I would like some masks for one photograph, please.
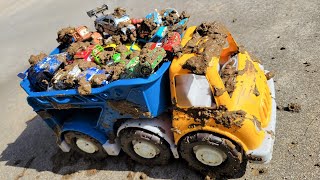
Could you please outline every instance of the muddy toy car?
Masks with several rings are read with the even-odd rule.
[[[42,91],[47,90],[48,86],[51,79],[54,75],[55,73],[63,63],[65,60],[66,62],[67,54],[65,53],[60,53],[62,54],[52,55],[48,56],[44,58],[36,64],[28,69],[28,78],[30,82],[31,87],[36,91]]]
[[[102,37],[100,33],[96,32],[90,32],[87,26],[80,26],[76,28],[72,27],[63,28],[56,34],[58,35],[57,39],[56,39],[58,43],[64,44],[68,46],[70,44],[74,42],[92,41],[94,44],[98,44],[101,43]]]
[[[95,14],[96,18],[94,22],[94,25],[97,31],[103,34],[104,32],[110,35],[114,35],[118,32],[119,28],[120,27],[118,27],[120,23],[126,23],[130,24],[131,22],[130,18],[127,14],[123,13],[114,14],[116,13],[106,15],[102,14],[103,15],[99,17],[96,15],[108,9],[106,8],[103,9],[105,10],[97,11],[92,10],[87,12],[88,16],[91,17]],[[131,29],[132,31],[136,28],[132,25],[127,28]],[[122,29],[120,30],[125,32],[124,33],[126,32],[126,29]],[[115,9],[115,12],[120,11],[120,10]],[[126,10],[122,11],[125,12],[125,11]]]

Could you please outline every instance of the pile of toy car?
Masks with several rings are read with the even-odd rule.
[[[164,60],[170,60],[181,52],[181,37],[186,27],[189,17],[184,11],[180,14],[174,9],[171,8],[160,11],[156,11],[149,14],[144,18],[138,19],[131,18],[126,14],[126,10],[122,8],[116,8],[112,14],[105,15],[104,11],[108,10],[108,6],[104,5],[87,12],[89,17],[95,16],[94,25],[97,31],[92,32],[85,26],[62,28],[57,34],[57,42],[61,44],[49,55],[42,53],[38,55],[32,55],[29,60],[31,66],[27,72],[33,91],[61,90],[68,89],[77,88],[79,93],[85,95],[91,93],[91,88],[105,85],[112,81],[120,79],[135,78],[143,78],[147,77],[155,71]]]

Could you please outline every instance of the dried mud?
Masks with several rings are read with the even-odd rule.
[[[180,17],[175,10],[171,12],[167,15],[168,16],[162,18],[163,21],[163,25],[168,26],[172,26],[181,19],[180,18]],[[160,13],[163,17],[164,11],[164,10],[161,12]]]
[[[74,56],[76,52],[84,50],[86,50],[89,45],[90,47],[90,42],[74,42],[76,43],[72,43],[68,49],[67,50],[67,51],[70,56]]]
[[[245,68],[242,70],[238,70],[238,75],[242,75],[247,72],[257,72],[257,71],[254,66],[254,65],[251,61],[247,60],[246,63]]]
[[[226,90],[225,89],[215,88],[214,95],[215,96],[221,96]]]
[[[220,75],[223,82],[226,90],[229,94],[231,97],[235,88],[236,82],[236,78],[238,74],[237,68],[231,65],[232,64],[227,64],[224,69],[220,71]]]
[[[120,75],[124,72],[125,68],[125,65],[121,63],[118,63],[118,64],[110,66],[103,66],[103,69],[110,74],[112,78],[110,79],[114,80],[112,81],[120,79]]]
[[[213,22],[211,23],[203,23],[198,26],[195,31],[191,39],[186,45],[183,49],[183,53],[195,53],[196,55],[188,60],[186,62],[183,66],[183,68],[187,69],[198,75],[205,75],[206,69],[209,65],[209,63],[214,56],[219,57],[223,48],[226,43],[227,34],[228,32],[225,27],[221,24],[217,22]]]
[[[28,61],[30,62],[28,63],[32,66],[36,64],[44,58],[48,56],[48,55],[42,52],[40,54],[36,55],[31,55]]]
[[[98,86],[102,85],[103,82],[107,80],[107,76],[104,74],[97,74],[99,75],[95,75],[91,78],[90,82],[92,86]]]
[[[126,9],[124,8],[118,7],[114,9],[114,11],[112,15],[116,17],[120,18],[125,15],[126,15]]]
[[[299,113],[301,110],[301,105],[297,103],[290,103],[285,107],[284,107],[280,105],[277,106],[277,109],[280,110],[291,112],[295,113]]]
[[[136,29],[138,30],[136,30],[139,37],[144,38],[146,37],[151,38],[153,36],[156,31],[158,26],[157,25],[153,20],[153,18],[149,19],[144,18],[142,22],[138,28]]]
[[[65,27],[67,28],[63,28],[57,32],[57,36],[58,36],[56,40],[57,40],[58,43],[71,43],[69,42],[72,37],[72,36],[76,31],[77,30],[73,27]]]
[[[140,106],[130,102],[123,100],[119,100],[121,101],[109,101],[107,102],[109,106],[113,109],[117,111],[121,114],[128,114],[132,116],[134,118],[138,118],[142,116],[148,117],[152,117],[151,116],[150,112],[144,111],[140,109]]]
[[[272,79],[275,75],[275,73],[271,71],[265,74],[267,80],[268,80]]]
[[[199,125],[200,126],[204,127],[209,120],[210,119],[214,119],[215,123],[223,126],[226,128],[230,128],[233,126],[241,127],[243,122],[244,121],[247,113],[241,110],[235,111],[228,111],[226,107],[224,106],[220,106],[216,108],[197,108],[181,109],[176,107],[176,110],[180,111],[188,115],[194,119],[195,124],[191,124],[193,125],[188,128],[192,128]]]
[[[160,47],[156,47],[152,50],[149,48],[150,44],[148,44],[150,43],[146,44],[144,48],[141,50],[139,58],[142,63],[145,62],[149,62],[147,63],[152,64],[153,62],[158,56],[165,57],[166,55],[165,51],[162,50],[164,49]],[[151,56],[150,55],[151,52],[153,52]]]
[[[256,84],[253,91],[253,93],[254,95],[259,96],[260,94],[260,92],[258,90]]]
[[[94,62],[88,61],[86,61],[82,59],[79,59],[81,60],[77,60],[77,61],[73,63],[76,64],[77,64],[79,68],[83,71],[88,69],[89,68],[96,67],[94,68],[99,68],[99,66],[97,66]]]
[[[114,53],[114,51],[104,51],[98,54],[99,59],[100,57],[101,64],[105,64],[110,61]]]
[[[86,81],[86,80],[84,77],[80,79],[79,84],[78,91],[80,95],[87,95],[91,94],[91,86],[90,82]]]

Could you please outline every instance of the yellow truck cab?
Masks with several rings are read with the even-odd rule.
[[[207,63],[203,74],[186,67],[187,62],[192,58],[196,58],[195,68],[203,66],[199,52],[203,53],[204,49],[199,46],[196,52],[183,53],[181,57],[176,57],[172,62],[169,72],[172,103],[173,103],[173,112],[172,129],[174,133],[174,140],[182,157],[193,167],[201,171],[211,171],[220,172],[220,174],[232,174],[240,169],[241,164],[246,164],[247,159],[259,163],[266,163],[271,160],[274,141],[276,116],[276,109],[274,85],[273,79],[267,80],[265,75],[267,72],[257,60],[251,58],[248,52],[244,50],[240,51],[238,46],[228,31],[223,30],[225,39],[225,43],[219,53],[214,55]],[[187,29],[181,44],[185,48],[189,41],[196,40],[196,46],[208,40],[207,36],[196,37],[198,29],[194,26]],[[212,38],[219,43],[218,39]]]

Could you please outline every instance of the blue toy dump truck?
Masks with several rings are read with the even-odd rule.
[[[247,51],[240,51],[238,46],[229,32],[223,29],[223,34],[219,30],[220,25],[214,22],[210,25],[204,23],[197,27],[189,27],[184,34],[181,43],[183,49],[181,57],[176,56],[158,64],[153,73],[146,77],[127,79],[118,79],[99,87],[93,87],[90,94],[82,95],[76,89],[39,91],[35,90],[30,82],[30,78],[23,78],[21,85],[28,95],[27,100],[34,110],[56,134],[58,146],[66,153],[72,149],[88,156],[101,157],[108,155],[116,156],[122,150],[137,162],[148,165],[162,165],[168,163],[171,157],[182,158],[188,162],[189,166],[203,173],[211,173],[231,177],[240,173],[246,166],[248,160],[259,163],[266,163],[271,160],[275,135],[276,113],[275,91],[273,79],[263,67],[258,60],[252,58]],[[50,55],[60,54],[63,50],[58,47]],[[216,54],[212,53],[211,46],[217,49]],[[216,30],[207,34],[207,29]],[[221,42],[228,43],[227,48]]]

